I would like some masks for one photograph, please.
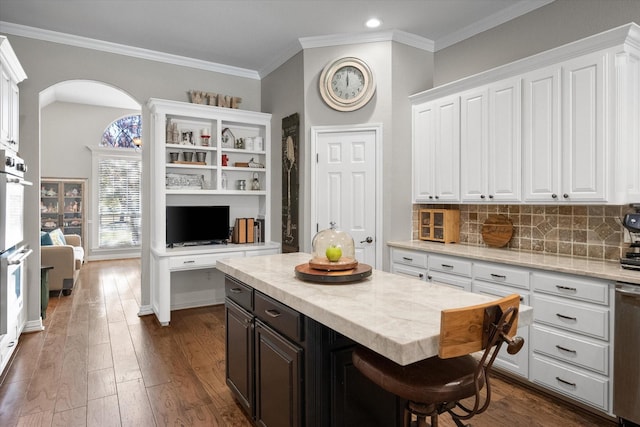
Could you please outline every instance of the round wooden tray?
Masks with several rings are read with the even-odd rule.
[[[355,268],[349,270],[337,271],[325,271],[312,268],[309,263],[306,263],[295,266],[295,274],[297,278],[306,281],[321,283],[342,283],[358,281],[370,276],[372,273],[372,267],[366,264],[359,263]]]
[[[358,261],[353,258],[347,257],[340,258],[337,262],[331,262],[326,258],[318,257],[310,259],[309,263],[310,267],[314,269],[326,271],[340,271],[349,270],[354,268],[358,265]]]
[[[489,215],[482,226],[481,234],[485,243],[490,247],[502,247],[508,244],[513,234],[513,225],[511,220],[505,215],[497,214],[499,215]]]

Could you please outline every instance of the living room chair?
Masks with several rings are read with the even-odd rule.
[[[41,265],[53,267],[48,274],[49,291],[61,291],[66,296],[70,295],[72,291],[80,272],[81,267],[84,261],[84,251],[82,245],[80,236],[73,234],[64,235],[64,244],[41,245]]]
[[[438,355],[406,366],[400,365],[367,348],[357,347],[352,356],[354,365],[363,375],[382,388],[405,400],[404,427],[412,426],[412,414],[417,417],[416,425],[420,427],[427,426],[426,418],[430,417],[431,427],[438,427],[438,415],[448,411],[457,426],[464,426],[463,421],[487,410],[491,397],[489,372],[503,343],[507,342],[507,351],[514,355],[523,347],[524,339],[520,337],[510,338],[517,328],[520,295],[513,294],[499,300],[484,304],[442,311]],[[472,397],[471,403],[461,401]],[[482,350],[481,354],[473,354]]]

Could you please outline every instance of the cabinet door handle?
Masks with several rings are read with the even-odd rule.
[[[282,314],[276,310],[272,309],[265,309],[265,313],[269,316],[273,318],[276,318],[280,316]]]
[[[574,387],[576,387],[576,383],[574,383],[564,380],[561,378],[556,376],[556,380],[564,384]]]
[[[556,345],[556,348],[563,351],[575,354],[577,354],[577,351],[575,350],[570,349],[563,347],[559,345]]]
[[[572,317],[560,314],[561,313],[556,313],[556,316],[564,319],[576,321],[577,319],[576,317]]]
[[[506,279],[506,275],[502,275],[492,273],[490,274],[493,278],[502,279]]]
[[[480,197],[481,199],[485,199],[485,195],[483,194],[481,194]]]
[[[443,264],[440,265],[444,268],[448,268],[453,269],[454,267],[453,265]]]
[[[432,280],[433,277],[431,275],[427,275],[427,279],[430,280]]]
[[[557,199],[557,194],[553,193],[555,194],[553,194],[550,196],[554,199]]]
[[[412,262],[413,260],[414,259],[409,257],[403,256],[402,258],[407,261],[411,261]]]
[[[489,195],[489,198],[492,199],[495,197],[493,195]]]
[[[240,288],[232,288],[228,290],[232,293],[233,293],[237,294],[242,293],[242,289]]]
[[[419,273],[418,276],[421,280],[424,276],[424,274],[423,273]]]
[[[557,289],[562,290],[566,290],[574,292],[577,291],[577,288],[564,286],[560,285],[555,285]]]
[[[568,197],[569,199],[569,195],[566,193],[564,193],[563,196],[563,198],[567,199]]]

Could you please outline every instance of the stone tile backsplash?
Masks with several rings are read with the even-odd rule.
[[[418,211],[422,208],[460,209],[460,242],[468,245],[485,246],[481,235],[482,225],[490,214],[503,214],[512,220],[515,232],[507,247],[515,250],[519,250],[576,256],[602,260],[618,260],[628,249],[628,244],[624,243],[623,228],[620,221],[626,213],[635,212],[627,205],[622,206],[512,205],[417,205],[413,204],[413,239],[418,239]]]

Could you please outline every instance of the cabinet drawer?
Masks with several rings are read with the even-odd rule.
[[[609,303],[609,287],[608,283],[587,278],[579,278],[535,272],[532,275],[533,288],[535,291],[557,295],[569,298],[608,305]]]
[[[171,271],[184,270],[191,270],[201,268],[215,268],[217,260],[234,257],[240,257],[244,256],[244,252],[222,252],[224,253],[183,256],[171,256],[169,262],[169,268]]]
[[[426,280],[426,270],[422,268],[415,267],[410,265],[394,264],[392,266],[392,273],[406,276],[422,280]]]
[[[279,332],[293,340],[299,342],[304,339],[303,328],[303,315],[287,306],[257,291],[254,296],[254,304],[255,308],[254,313],[258,318]]]
[[[238,281],[226,276],[225,279],[225,293],[226,297],[230,299],[246,310],[251,312],[253,309],[253,297],[254,289]]]
[[[393,248],[392,253],[392,263],[399,263],[427,269],[427,254],[423,252],[420,252]]]
[[[596,407],[605,411],[609,411],[609,401],[608,397],[609,381],[606,379],[589,375],[581,371],[572,369],[534,355],[532,360],[531,371],[532,372],[531,379],[535,382],[543,385],[551,389]]]
[[[532,329],[534,351],[545,354],[545,355],[607,375],[609,360],[608,356],[609,352],[609,345],[605,343],[598,343],[592,342],[545,328],[535,324]]]
[[[450,274],[455,274],[467,277],[471,277],[471,262],[463,259],[439,256],[437,255],[430,255],[429,260],[429,269],[432,271],[438,271]]]
[[[469,292],[471,292],[472,286],[471,279],[442,273],[432,272],[434,273],[429,273],[429,277],[432,282],[449,286],[462,290]]]
[[[489,264],[476,262],[473,267],[474,273],[474,278],[497,284],[505,284],[524,289],[529,289],[530,285],[529,270],[513,268],[497,264]]]
[[[482,281],[478,281],[474,280],[472,284],[472,292],[482,294],[493,296],[501,297],[505,297],[515,293],[520,295],[520,303],[526,305],[530,305],[530,297],[529,292],[523,292],[519,289],[506,286],[496,285],[488,283]]]
[[[609,311],[594,306],[580,305],[539,295],[533,296],[534,317],[534,321],[550,325],[567,330],[592,336],[601,339],[608,340],[609,330]]]

